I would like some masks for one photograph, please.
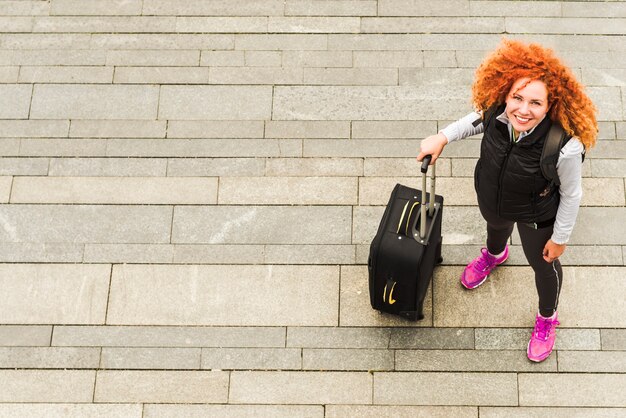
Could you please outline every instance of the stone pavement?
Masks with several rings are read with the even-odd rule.
[[[626,2],[566,1],[382,0],[2,0],[0,8],[0,417],[175,417],[182,416],[361,417],[626,417]],[[471,110],[469,97],[474,68],[504,35],[550,46],[573,67],[599,108],[600,142],[584,162],[584,199],[576,229],[563,260],[565,273],[556,353],[542,364],[529,363],[524,353],[537,306],[533,278],[514,234],[511,259],[480,290],[462,291],[457,276],[486,239],[476,205],[471,176],[479,148],[479,137],[448,146],[438,166],[440,192],[445,196],[443,265],[436,269],[423,322],[412,323],[378,314],[369,307],[365,259],[390,191],[396,182],[418,186],[416,156],[419,140]]]

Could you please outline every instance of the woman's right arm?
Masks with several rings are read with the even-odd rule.
[[[434,163],[448,143],[474,135],[482,133],[484,129],[482,121],[482,115],[477,112],[473,112],[440,130],[438,134],[427,137],[420,143],[420,152],[417,157],[417,161],[422,161],[423,157],[429,154],[433,156],[431,164]]]

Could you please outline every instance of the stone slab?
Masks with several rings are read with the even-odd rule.
[[[484,350],[397,350],[395,356],[395,369],[405,371],[428,371],[451,372],[542,372],[557,372],[557,365],[556,356],[552,356],[538,365],[529,362],[525,351],[520,350],[516,351],[510,350],[504,351]]]
[[[166,175],[167,163],[166,159],[112,158],[50,158],[48,176],[76,177],[153,177],[163,177]]]
[[[379,0],[379,16],[467,16],[470,10],[468,1],[460,0],[443,0],[436,5],[422,2],[419,0]]]
[[[104,326],[56,326],[52,340],[52,346],[117,347],[236,347],[242,348],[285,347],[285,327],[167,327],[156,326],[134,327]]]
[[[363,175],[363,160],[355,158],[272,158],[266,160],[265,170],[265,174],[269,176],[289,176],[293,177],[298,176],[328,176],[326,177],[358,176]]]
[[[165,178],[145,177],[17,177],[14,182],[11,193],[11,203],[46,203],[69,204],[73,203],[92,204],[157,204],[162,205],[183,204],[217,204],[218,178],[170,177]],[[0,176],[0,193],[2,181]]]
[[[4,120],[0,128],[0,137],[23,137],[27,138],[40,137],[66,137],[68,133],[70,125],[70,121],[62,120]]]
[[[0,346],[15,346],[19,347],[34,346],[49,346],[51,341],[52,331],[52,326],[32,326],[10,325],[4,325],[0,327]]]
[[[350,177],[220,177],[219,182],[219,188],[218,203],[226,205],[244,202],[249,205],[297,204],[302,205],[351,205],[357,203],[357,179]]]
[[[184,370],[191,369],[196,370],[200,369],[200,360],[201,348],[155,348],[107,347],[103,347],[99,367],[103,369],[113,370],[114,369],[167,369]]]
[[[474,407],[436,406],[403,406],[387,405],[383,406],[379,405],[329,405],[325,407],[326,414],[326,418],[339,418],[348,416],[366,418],[375,418],[387,415],[399,418],[446,418],[450,417],[463,418],[478,418],[478,408]]]
[[[400,317],[383,313],[372,309],[369,298],[368,273],[366,266],[341,266],[340,325],[343,326],[368,327],[372,326],[379,327],[425,327],[432,326],[432,300],[431,293],[429,290],[425,299],[423,308],[425,318],[419,321],[412,322]]]
[[[518,405],[517,382],[517,377],[515,373],[446,373],[402,372],[388,373],[382,372],[374,374],[374,403],[386,405],[482,405],[501,406]],[[480,391],[473,390],[476,386],[485,389]]]
[[[395,176],[409,177],[412,178],[406,182],[408,186],[421,189],[421,176],[420,167],[415,158],[364,158],[364,177],[386,177]],[[438,158],[436,165],[436,173],[437,177],[451,177],[451,160],[446,158]]]
[[[75,66],[71,67],[49,66],[21,66],[18,82],[23,83],[51,83],[72,84],[76,83],[91,84],[109,84],[113,82],[114,78],[114,67],[99,67]]]
[[[0,317],[3,324],[103,324],[105,319],[111,266],[107,265],[95,265],[79,264],[75,265],[47,264],[0,264],[0,286],[5,296],[5,300],[0,307]]]
[[[452,119],[463,113],[468,97],[467,89],[451,86],[434,88],[410,86],[404,87],[312,86],[297,87],[277,86],[274,93],[272,118],[279,120],[415,120]]]
[[[174,246],[163,244],[152,245],[150,244],[85,244],[83,261],[87,263],[173,263]]]
[[[181,3],[175,0],[145,0],[143,6],[143,13],[147,15],[187,15],[192,16],[196,15],[203,16],[257,16],[255,15],[267,16],[282,15],[284,8],[284,2],[279,0],[254,0],[243,2],[234,2],[226,0],[218,0],[209,2],[189,3]]]
[[[430,350],[435,349],[470,349],[474,348],[474,330],[465,328],[444,328],[440,329],[434,328],[415,329],[405,328],[395,328],[391,332],[389,347],[396,349],[426,349]]]
[[[0,262],[19,263],[39,263],[43,262],[54,263],[58,263],[71,262],[75,263],[83,261],[83,257],[84,249],[82,244],[56,243],[22,243],[9,242],[5,243],[0,243]]]
[[[0,402],[5,403],[9,402],[22,403],[28,402],[73,403],[79,403],[92,402],[95,379],[95,371],[57,370],[0,370],[0,381],[4,382],[0,389]]]
[[[302,145],[301,140],[242,139],[169,139],[165,140],[159,139],[109,139],[106,144],[106,152],[101,154],[112,157],[209,157],[213,158],[226,157],[302,157]],[[44,155],[50,155],[50,150]]]
[[[60,347],[8,347],[6,348],[0,348],[0,368],[23,369],[94,369],[98,368],[100,361],[100,348]]]
[[[228,384],[229,376],[227,372],[207,371],[101,371],[97,372],[96,383],[96,389],[94,393],[94,401],[100,403],[225,403],[228,399]]]
[[[603,350],[626,350],[626,331],[622,329],[604,329],[600,330]]]
[[[201,369],[226,370],[298,370],[302,369],[302,354],[300,349],[286,348],[203,348]]]
[[[320,405],[170,405],[146,404],[144,407],[144,413],[143,418],[175,418],[183,416],[189,418],[202,418],[210,416],[216,418],[254,418],[260,416],[270,416],[274,418],[290,418],[294,417],[307,418],[324,418],[324,406]]]
[[[587,351],[568,351],[558,350],[558,367],[560,372],[597,373],[626,373],[626,351],[595,351],[591,352]]]
[[[242,372],[231,372],[229,403],[288,404],[367,404],[372,402],[372,376],[365,372]]]
[[[389,138],[393,139],[402,138],[411,139],[428,136],[437,130],[436,121],[354,121],[352,124],[352,138],[374,139],[383,138]]]
[[[355,264],[355,250],[354,246],[348,245],[266,245],[264,250],[265,256],[263,261],[267,264],[324,264],[328,265],[337,264]]]
[[[576,225],[572,233],[569,243],[574,244],[624,245],[626,242],[626,225],[623,221],[626,217],[626,208],[622,207],[582,207],[579,212]],[[597,225],[601,225],[600,229]]]
[[[282,67],[316,67],[323,68],[352,67],[353,61],[351,54],[346,54],[345,51],[329,51],[323,50],[319,51],[311,50],[282,50]]]
[[[8,203],[9,201],[13,179],[13,177],[7,176],[0,176],[0,203]]]
[[[328,328],[314,327],[289,327],[287,330],[287,347],[320,348],[376,348],[380,349],[388,347],[389,343],[390,330],[385,328],[375,328],[377,327],[365,328],[337,327]]]
[[[173,245],[173,262],[185,264],[261,264],[265,262],[266,246],[262,245]]]
[[[489,418],[539,418],[547,415],[554,418],[619,418],[624,416],[626,409],[620,408],[590,408],[560,407],[506,407],[502,408],[492,407],[480,407],[480,417]]]
[[[11,158],[5,157],[0,160],[0,175],[46,175],[48,172],[49,159],[45,158]]]
[[[35,243],[39,242],[74,243],[169,243],[172,214],[172,208],[163,206],[101,206],[79,205],[0,205],[0,214],[4,227],[0,232],[0,242]]]
[[[61,139],[53,138],[39,139],[25,138],[20,140],[19,152],[12,155],[24,157],[102,157],[106,155],[107,143],[100,139]]]
[[[34,86],[31,108],[29,117],[33,119],[127,119],[154,120],[157,115],[159,89],[155,86],[110,85],[54,84],[39,84]]]
[[[193,120],[264,120],[271,118],[272,89],[268,86],[170,86],[166,85],[161,88],[158,119]]]
[[[574,406],[595,407],[626,407],[626,392],[622,389],[626,384],[626,375],[622,374],[530,374],[522,373],[518,375],[519,385],[519,406],[531,406],[570,407]]]
[[[167,160],[167,175],[172,177],[179,176],[196,176],[200,177],[207,176],[232,176],[259,176],[264,174],[266,165],[263,158],[195,158],[191,159],[187,158],[173,158]]]
[[[238,206],[221,205],[213,207],[175,207],[172,234],[172,243],[241,244],[350,244],[351,207],[345,206],[292,206]],[[285,228],[285,225],[298,225],[298,228]]]
[[[214,138],[218,139],[229,138],[263,138],[264,126],[263,121],[187,121],[169,120],[167,123],[167,138]]]
[[[118,325],[251,325],[268,326],[284,325],[323,326],[336,325],[338,317],[339,272],[336,267],[244,266],[198,266],[116,265],[113,270],[107,319],[107,324]],[[284,301],[289,299],[289,303],[274,303],[268,306],[267,301]]]
[[[394,370],[394,354],[393,350],[379,349],[302,349],[302,370],[337,371],[371,371],[375,370],[379,371]]]
[[[44,404],[0,404],[0,418],[11,418],[19,416],[35,418],[82,418],[87,416],[95,418],[142,418],[142,405],[138,404],[54,404],[50,403]]]
[[[368,33],[469,33],[500,33],[504,32],[505,24],[505,19],[500,17],[439,17],[435,19],[428,17],[365,17],[361,19],[361,33]]]
[[[270,120],[265,122],[265,138],[316,138],[320,139],[325,138],[350,138],[350,122],[346,121],[282,121]]]
[[[32,85],[5,84],[0,86],[0,118],[5,119],[25,119],[29,118],[29,112],[31,99]]]
[[[130,120],[123,120],[72,120],[70,128],[69,136],[79,138],[164,138],[166,131],[166,121]]]

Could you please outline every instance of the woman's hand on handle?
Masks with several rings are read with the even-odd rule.
[[[438,134],[430,136],[422,140],[420,144],[420,152],[417,157],[417,161],[421,162],[426,155],[432,155],[431,165],[434,164],[448,142],[447,138],[442,133],[438,133]]]

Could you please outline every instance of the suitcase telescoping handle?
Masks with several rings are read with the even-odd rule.
[[[426,237],[426,206],[425,202],[426,198],[426,176],[430,163],[432,159],[432,155],[429,154],[424,157],[422,161],[421,171],[422,175],[422,200],[424,200],[421,206],[420,238],[424,240]],[[433,163],[431,173],[431,180],[428,207],[428,215],[432,218],[434,211],[435,182],[436,176],[436,163]]]

